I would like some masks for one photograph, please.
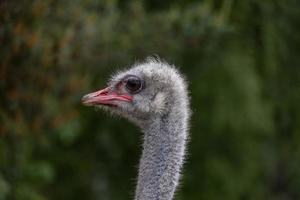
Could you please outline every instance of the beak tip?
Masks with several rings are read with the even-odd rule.
[[[88,95],[84,95],[81,100],[83,102],[87,100],[88,99]]]
[[[84,95],[81,100],[81,102],[82,104],[87,106],[91,104],[88,103],[89,97],[88,93],[87,95]]]

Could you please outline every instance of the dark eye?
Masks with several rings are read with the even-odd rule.
[[[136,93],[140,91],[142,89],[143,85],[141,79],[135,76],[131,76],[129,77],[124,81],[126,82],[125,86],[128,92],[132,93]]]

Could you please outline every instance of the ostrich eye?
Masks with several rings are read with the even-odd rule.
[[[125,86],[128,92],[133,93],[137,93],[142,89],[143,85],[141,79],[135,76],[130,76],[125,79]]]

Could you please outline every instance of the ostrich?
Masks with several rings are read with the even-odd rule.
[[[138,178],[135,195],[135,200],[172,200],[179,181],[181,169],[183,164],[186,147],[186,142],[188,134],[188,123],[190,114],[189,105],[189,100],[186,83],[181,75],[174,67],[162,61],[152,58],[148,58],[144,62],[135,64],[132,68],[126,71],[120,72],[113,76],[109,82],[108,87],[102,90],[85,95],[82,99],[83,104],[89,106],[98,106],[115,114],[125,117],[138,126],[144,134],[143,148],[142,155],[140,160]]]

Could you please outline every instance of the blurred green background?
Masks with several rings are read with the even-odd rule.
[[[200,0],[164,0],[128,0],[72,0],[1,0],[0,5],[0,79],[0,200],[94,200],[133,199],[142,137],[138,129],[125,120],[114,119],[104,112],[97,112],[80,104],[83,94],[102,88],[110,74],[150,55],[158,55],[170,63],[178,66],[188,79],[193,111],[188,157],[183,174],[182,183],[177,194],[176,200],[253,200],[300,200],[300,0]]]

